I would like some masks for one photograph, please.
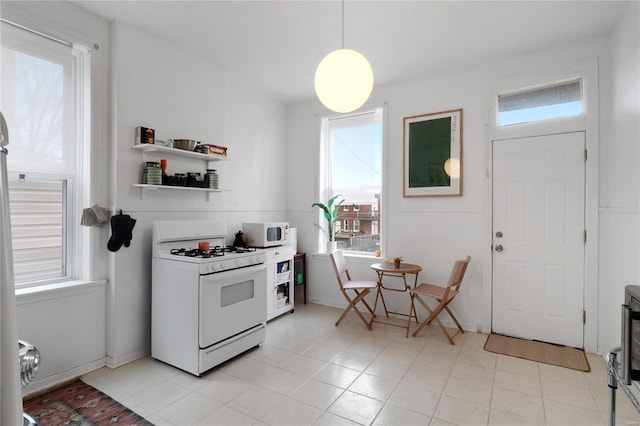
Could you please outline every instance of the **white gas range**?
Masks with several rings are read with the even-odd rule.
[[[159,221],[153,223],[152,254],[152,327],[151,356],[197,376],[219,364],[263,342],[265,335],[267,284],[266,258],[265,250],[227,247],[225,243],[226,229],[224,222],[216,221]]]

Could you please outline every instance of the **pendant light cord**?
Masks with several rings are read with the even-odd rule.
[[[344,49],[344,0],[342,0],[342,49]]]

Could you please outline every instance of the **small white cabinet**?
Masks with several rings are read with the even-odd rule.
[[[270,320],[278,316],[288,312],[292,312],[294,308],[294,276],[293,272],[294,262],[295,248],[291,246],[281,246],[279,247],[269,248],[265,249],[267,253],[267,320]]]

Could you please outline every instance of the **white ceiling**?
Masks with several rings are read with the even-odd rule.
[[[525,52],[575,40],[609,34],[626,8],[627,2],[609,1],[392,1],[346,0],[344,7],[344,46],[358,50],[368,58],[372,66],[376,85],[389,83],[507,57]],[[80,0],[73,3],[106,18],[137,26],[161,38],[206,57],[223,69],[288,103],[314,98],[313,80],[316,67],[324,55],[341,46],[342,2],[333,0],[305,1],[109,1]]]

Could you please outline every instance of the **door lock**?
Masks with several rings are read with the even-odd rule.
[[[502,252],[503,250],[503,246],[501,245],[497,245],[495,248],[496,251],[498,252]]]
[[[497,238],[501,238],[503,237],[503,233],[501,231],[497,231],[499,232],[495,232],[497,233],[495,234]]]

